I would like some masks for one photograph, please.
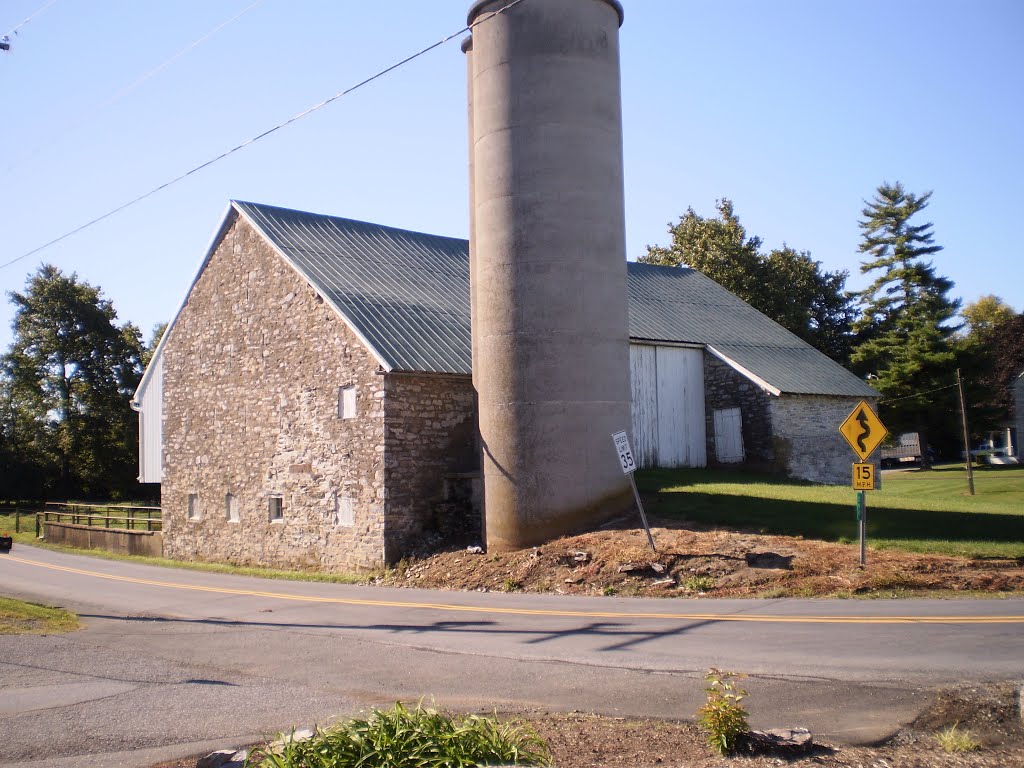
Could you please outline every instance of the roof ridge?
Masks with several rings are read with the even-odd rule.
[[[364,220],[330,214],[316,212],[264,203],[232,199],[230,203],[257,209],[271,209],[306,217],[325,219],[359,225],[369,228],[405,234],[423,238],[433,238],[453,241],[468,244],[468,239],[438,234],[381,224]]]

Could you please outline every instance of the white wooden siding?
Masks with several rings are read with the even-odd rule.
[[[720,463],[741,463],[744,458],[744,450],[742,438],[742,417],[740,408],[730,408],[714,410],[714,430],[716,459]]]
[[[632,403],[631,402],[632,428],[632,445],[634,457],[640,467],[657,467],[658,445],[656,371],[656,354],[654,346],[631,344],[630,351]]]
[[[152,369],[144,387],[137,394],[139,421],[139,460],[140,468],[139,481],[143,483],[162,483],[162,440],[163,373],[162,354],[158,354],[151,363]]]
[[[640,467],[706,467],[703,355],[702,349],[634,344],[631,348],[632,414],[635,453]]]

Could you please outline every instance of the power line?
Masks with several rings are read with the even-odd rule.
[[[67,126],[57,134],[47,143],[38,145],[31,149],[24,151],[12,160],[7,168],[8,172],[27,156],[35,155],[48,145],[52,146],[73,131],[79,128],[98,113],[111,106],[148,80],[168,67],[180,58],[203,43],[225,27],[237,20],[262,3],[265,0],[256,0],[248,6],[233,16],[222,22],[187,46],[146,72],[134,81],[116,92],[106,100],[90,110],[80,119]]]
[[[57,0],[49,0],[45,4],[32,13],[26,18],[2,36],[3,37],[8,37],[11,35],[16,34],[18,30],[57,2]]]
[[[1,270],[46,249],[140,202],[284,128],[413,61],[448,42],[454,38],[509,10],[525,0],[513,0],[506,5],[413,54],[397,62],[284,121],[201,164],[75,228],[46,243],[0,265]]]
[[[952,384],[931,390],[896,398],[886,398],[880,399],[879,403],[891,403],[913,398],[923,397],[923,396],[950,389],[955,388],[959,385],[957,384]]]

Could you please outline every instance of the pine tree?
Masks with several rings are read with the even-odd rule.
[[[934,243],[931,223],[915,224],[910,220],[927,207],[932,192],[920,196],[907,192],[900,183],[879,186],[874,199],[862,210],[863,220],[859,222],[863,239],[859,249],[865,256],[860,272],[877,276],[859,296],[863,312],[853,328],[860,341],[850,358],[858,372],[872,376],[872,383],[883,395],[883,419],[892,432],[918,431],[926,444],[929,426],[942,423],[941,415],[949,411],[952,401],[946,393],[931,392],[954,381],[955,353],[949,341],[957,326],[948,324],[960,308],[959,300],[948,298],[954,282],[937,274],[928,258],[943,249]]]

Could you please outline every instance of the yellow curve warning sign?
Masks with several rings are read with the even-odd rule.
[[[840,432],[863,463],[879,446],[889,432],[872,410],[866,401],[862,400],[855,408],[839,428]]]

